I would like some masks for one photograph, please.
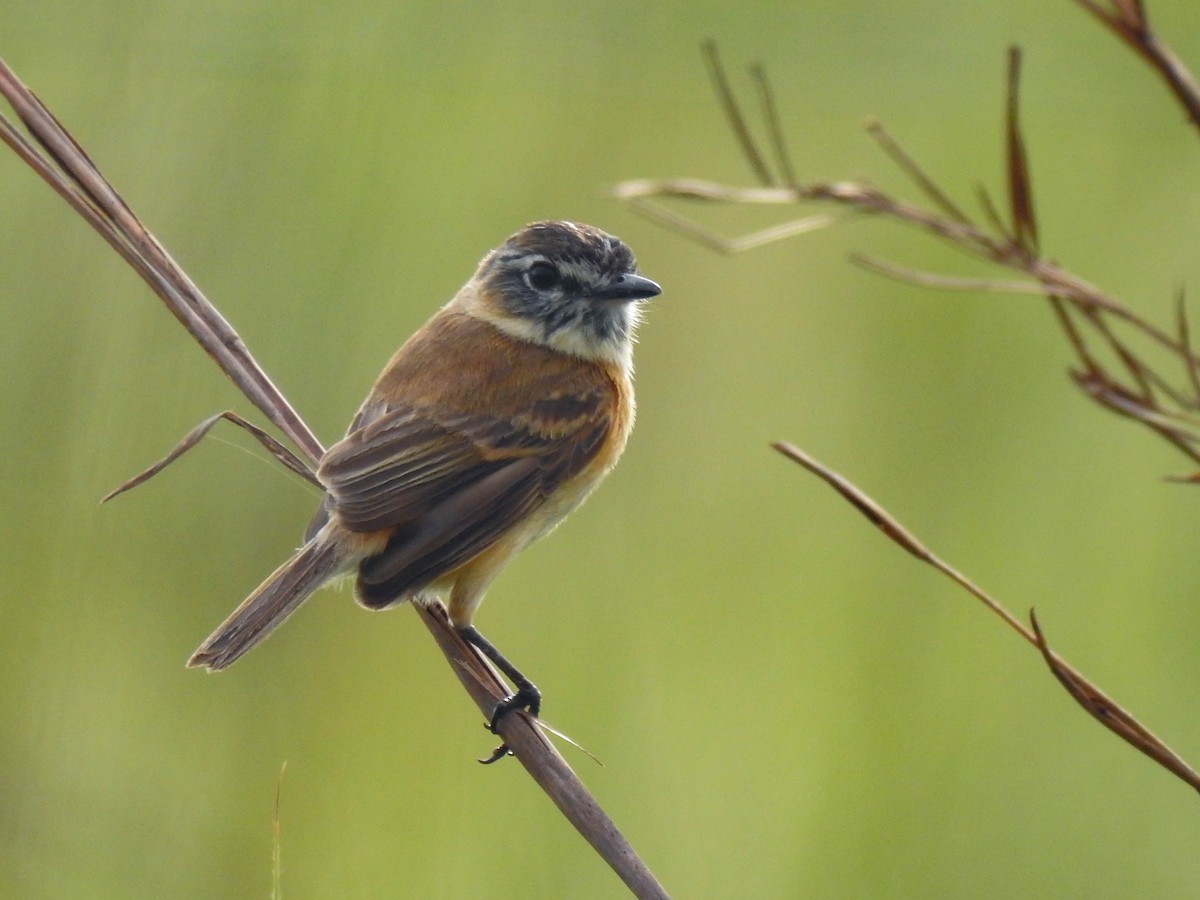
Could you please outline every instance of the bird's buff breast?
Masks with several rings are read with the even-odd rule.
[[[564,484],[547,499],[540,509],[533,513],[521,529],[520,547],[528,546],[553,531],[564,519],[584,502],[614,468],[624,450],[633,425],[634,409],[631,384],[624,378],[619,390],[622,400],[620,410],[615,419],[612,432],[595,458],[582,472]]]

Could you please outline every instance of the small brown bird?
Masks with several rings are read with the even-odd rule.
[[[459,293],[401,347],[381,374],[344,437],[321,458],[317,475],[326,492],[301,548],[241,604],[196,651],[187,664],[220,671],[264,639],[314,591],[338,577],[356,573],[355,599],[370,610],[447,595],[451,620],[462,636],[489,657],[513,682],[517,692],[498,705],[491,724],[513,709],[540,710],[540,692],[471,625],[489,583],[516,553],[550,531],[594,489],[620,457],[633,424],[632,348],[640,301],[660,294],[660,286],[637,273],[633,253],[618,239],[588,225],[542,221],[525,227],[488,255]]]

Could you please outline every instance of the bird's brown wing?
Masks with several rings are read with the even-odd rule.
[[[539,506],[559,485],[582,472],[596,455],[613,423],[603,414],[606,396],[600,391],[544,400],[525,415],[504,419],[475,414],[443,414],[424,408],[401,405],[354,432],[328,451],[317,474],[328,491],[327,504],[342,525],[353,531],[367,532],[394,529],[384,551],[361,564],[359,586],[364,603],[386,605],[456,569],[486,549]]]
[[[384,404],[376,401],[372,395],[357,412],[347,431],[348,436],[374,422],[387,413],[388,407]],[[304,543],[312,541],[319,531],[328,523],[333,506],[332,499],[327,493],[307,526],[304,536]]]

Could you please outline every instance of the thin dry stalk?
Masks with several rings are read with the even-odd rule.
[[[1189,70],[1157,36],[1150,28],[1142,0],[1112,0],[1110,8],[1095,0],[1075,0],[1144,60],[1161,77],[1195,126],[1200,127],[1200,88]]]
[[[1123,740],[1200,792],[1200,775],[1162,741],[1049,647],[1032,610],[1030,614],[1032,631],[986,592],[958,570],[933,553],[881,505],[847,479],[791,444],[779,441],[772,446],[782,454],[816,475],[833,488],[895,544],[955,582],[976,598],[1024,639],[1038,650],[1050,670],[1076,702],[1095,719]]]
[[[282,900],[282,823],[281,816],[282,784],[287,765],[286,760],[281,766],[276,786],[272,823],[272,883],[271,900]]]
[[[62,197],[138,272],[187,330],[249,400],[299,448],[302,460],[257,428],[225,413],[199,425],[161,462],[117,489],[116,494],[144,481],[199,441],[218,419],[225,418],[249,428],[288,467],[309,479],[325,449],[254,359],[238,335],[151,234],[60,123],[5,63],[0,59],[0,91],[26,128],[27,134],[0,114],[0,138]],[[528,715],[510,715],[499,723],[500,737],[569,820],[639,898],[664,898],[668,895],[598,803]],[[433,635],[451,667],[483,715],[489,719],[497,703],[510,693],[488,661],[460,638],[440,605],[420,609],[421,619]]]

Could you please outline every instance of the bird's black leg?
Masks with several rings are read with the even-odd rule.
[[[507,715],[515,710],[524,709],[536,718],[540,712],[541,692],[527,677],[503,656],[493,644],[489,641],[473,626],[467,625],[456,629],[465,641],[478,649],[514,684],[515,692],[497,704],[494,710],[488,726],[492,733],[497,733],[497,724]],[[480,761],[487,765],[509,754],[509,749],[506,744],[501,744],[488,759]]]

